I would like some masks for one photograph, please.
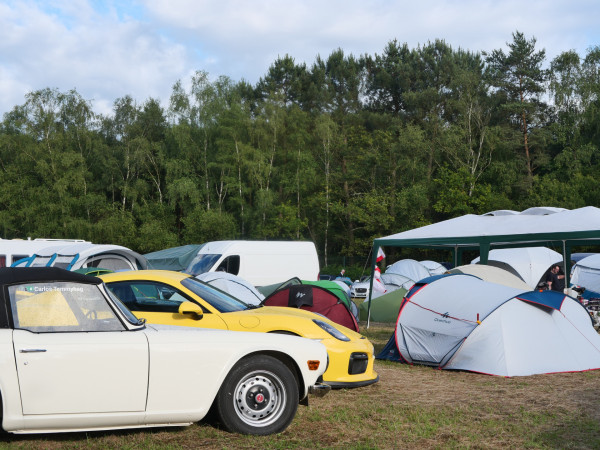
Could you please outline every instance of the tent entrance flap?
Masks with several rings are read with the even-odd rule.
[[[399,324],[397,331],[401,331],[402,340],[397,343],[401,355],[408,361],[420,364],[434,366],[439,366],[447,362],[456,351],[465,339],[464,335],[458,336],[446,335],[431,331],[423,328],[411,327]]]

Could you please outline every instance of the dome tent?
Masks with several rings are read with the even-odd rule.
[[[431,276],[439,275],[443,274],[447,272],[447,268],[445,266],[438,262],[429,260],[423,260],[419,262],[422,265],[426,268]]]
[[[470,264],[457,267],[449,270],[448,274],[466,274],[473,275],[485,281],[505,285],[526,291],[532,289],[521,278],[507,270],[491,265]]]
[[[318,282],[307,282],[296,279],[291,279],[284,283],[278,288],[266,296],[261,305],[268,306],[295,307],[321,314],[329,319],[354,331],[359,332],[359,327],[355,316],[350,307],[349,303],[353,303],[342,296],[338,297],[338,293],[321,285],[326,281]],[[337,288],[340,289],[335,283],[331,283]]]
[[[523,248],[497,249],[489,251],[488,265],[498,267],[507,270],[520,278],[528,284],[531,289],[536,289],[539,283],[545,281],[545,275],[553,264],[562,264],[563,259],[561,254],[555,251],[545,247],[525,247]],[[471,263],[475,264],[479,263],[480,257],[474,259]]]
[[[360,304],[359,308],[360,320],[365,322],[367,319],[369,302],[372,301],[373,303],[370,310],[371,318],[374,322],[393,323],[396,321],[403,298],[407,291],[405,288],[397,288],[378,297],[366,300]]]
[[[600,293],[600,254],[593,254],[582,259],[575,264],[572,270],[572,278],[571,280],[572,284],[585,287],[587,293],[593,292],[594,293]]]
[[[386,268],[385,273],[388,274],[395,274],[404,276],[416,282],[431,275],[428,269],[424,265],[417,261],[412,259],[403,259],[394,263]]]
[[[406,296],[400,309],[395,332],[385,349],[376,357],[380,359],[393,359],[412,364],[422,364],[447,369],[465,370],[502,376],[517,376],[557,372],[583,371],[600,368],[600,337],[594,329],[588,313],[575,299],[554,291],[526,291],[487,282],[470,275],[444,275],[423,280],[412,288]]]
[[[240,277],[224,272],[206,272],[196,275],[196,278],[217,288],[250,305],[259,305],[265,298],[263,294],[261,293],[247,281]]]

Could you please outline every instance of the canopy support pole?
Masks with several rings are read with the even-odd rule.
[[[488,265],[488,260],[490,248],[490,243],[486,242],[481,242],[480,245],[480,264],[487,265]]]
[[[370,281],[370,285],[368,298],[368,302],[367,323],[366,328],[369,329],[370,323],[370,313],[372,298],[373,286],[375,271],[375,267],[377,258],[378,250],[380,246],[374,242],[372,250],[371,272]]]
[[[563,241],[563,258],[565,274],[564,273],[565,279],[564,277],[565,283],[565,289],[569,288],[570,281],[571,259],[571,245],[564,240]]]

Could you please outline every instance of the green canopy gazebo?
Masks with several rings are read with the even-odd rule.
[[[561,249],[565,265],[565,283],[567,287],[570,270],[570,257],[572,248],[578,246],[600,246],[600,209],[590,206],[572,210],[556,208],[531,208],[522,212],[507,211],[477,215],[466,215],[388,236],[375,239],[373,245],[371,267],[373,273],[376,263],[377,252],[380,247],[394,247],[440,249],[452,251],[454,266],[462,264],[462,253],[467,250],[478,251],[481,264],[487,264],[490,249],[548,246]]]

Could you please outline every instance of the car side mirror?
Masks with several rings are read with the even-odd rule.
[[[203,311],[201,307],[197,304],[189,301],[185,301],[179,305],[178,312],[183,315],[191,315],[194,320],[198,320],[202,319],[203,315]]]

